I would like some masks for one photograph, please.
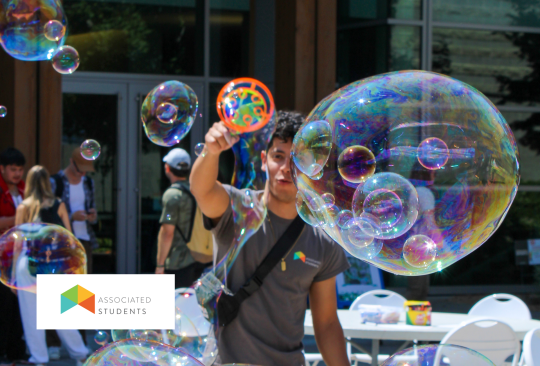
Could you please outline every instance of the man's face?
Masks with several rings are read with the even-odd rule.
[[[72,159],[70,160],[71,164],[71,169],[72,173],[80,178],[81,178],[86,175],[86,172],[80,170],[78,166],[74,160]]]
[[[3,178],[6,183],[15,185],[19,184],[23,177],[24,173],[24,167],[22,166],[18,166],[13,164],[11,165],[4,166],[0,165],[0,170]]]
[[[261,156],[262,158],[262,170],[268,173],[268,181],[270,192],[276,199],[282,202],[295,202],[297,190],[293,182],[290,169],[290,154],[292,143],[292,139],[287,142],[280,139],[274,139],[272,145],[268,151],[268,152],[263,151]]]

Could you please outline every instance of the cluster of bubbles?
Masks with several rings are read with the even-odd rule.
[[[494,366],[493,362],[480,353],[471,349],[459,346],[443,344],[415,346],[401,351],[388,358],[381,366],[423,366],[427,365],[442,366],[454,365],[461,366],[469,365],[482,366]]]
[[[0,237],[0,282],[11,288],[36,293],[36,274],[86,274],[86,254],[83,246],[69,231],[57,225],[41,223],[27,223],[15,227],[9,230]]]
[[[220,120],[224,122],[226,126],[232,130],[240,133],[251,132],[258,130],[265,126],[273,116],[275,108],[272,95],[267,87],[261,82],[255,79],[249,78],[240,78],[231,81],[223,87],[218,95],[217,102],[217,110]]]
[[[194,91],[187,85],[179,81],[171,80],[163,83],[155,87],[147,96],[142,104],[141,113],[141,117],[144,129],[147,136],[153,143],[163,146],[172,146],[179,143],[188,133],[195,120],[198,107],[198,100]]]
[[[7,108],[5,106],[1,105],[0,106],[0,118],[2,118],[6,117],[7,113]]]
[[[299,215],[310,225],[320,227],[351,254],[387,271],[403,275],[421,275],[439,271],[473,251],[488,239],[501,223],[515,196],[519,182],[518,152],[513,134],[501,114],[487,98],[471,86],[442,75],[423,71],[403,71],[376,76],[347,85],[324,99],[316,106],[294,138],[292,150],[292,175],[298,190],[296,205]]]
[[[101,147],[99,143],[95,140],[92,139],[88,139],[84,141],[83,142],[80,147],[81,155],[84,159],[89,160],[96,160],[99,156],[101,152]]]
[[[60,1],[54,0],[14,0],[0,3],[0,43],[6,52],[14,58],[25,61],[51,60],[53,68],[58,72],[64,74],[72,74],[79,65],[79,56],[76,50],[72,47],[64,45],[67,21]]]

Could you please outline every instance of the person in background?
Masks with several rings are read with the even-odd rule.
[[[212,249],[212,243],[211,233],[203,228],[202,215],[195,200],[190,191],[188,178],[190,173],[191,159],[188,153],[180,148],[173,149],[163,158],[165,173],[172,185],[165,191],[162,200],[162,214],[160,220],[161,227],[158,236],[158,245],[156,274],[175,274],[175,288],[191,286],[200,276],[206,267],[210,265],[212,260],[211,256],[201,255],[200,252],[190,250],[188,243],[196,241],[195,245],[199,246],[206,243],[210,246],[210,254]]]
[[[328,237],[322,229],[306,225],[298,232],[298,215],[296,207],[297,188],[294,184],[290,167],[290,156],[293,139],[305,119],[300,113],[279,111],[277,115],[276,127],[265,152],[261,152],[262,166],[268,177],[264,191],[253,192],[252,199],[264,195],[268,213],[260,228],[248,239],[229,272],[226,285],[234,292],[244,291],[251,294],[243,301],[236,316],[220,329],[218,345],[221,363],[265,364],[275,366],[296,366],[305,364],[303,349],[304,324],[308,295],[317,344],[326,365],[337,366],[350,365],[347,355],[343,331],[337,315],[336,276],[350,267],[342,248]],[[234,240],[234,221],[231,201],[239,200],[240,195],[245,196],[245,191],[218,182],[219,156],[239,140],[233,136],[222,121],[214,124],[205,137],[207,152],[205,156],[197,158],[190,178],[192,192],[205,217],[205,226],[212,230],[218,250],[218,260],[226,254]],[[274,266],[260,285],[252,286],[254,281],[250,281],[249,291],[242,287],[292,224],[297,238],[291,245],[288,254],[281,258],[281,265]],[[250,289],[259,286],[256,292]]]
[[[87,173],[95,171],[92,161],[87,160],[82,157],[80,151],[80,147],[73,150],[69,165],[64,169],[51,177],[51,187],[56,197],[60,198],[65,205],[70,218],[71,225],[75,236],[83,245],[87,255],[87,273],[91,274],[93,271],[92,251],[98,246],[97,240],[91,225],[97,223],[97,214],[95,200],[94,182],[90,177],[86,176]]]
[[[16,208],[22,202],[24,195],[24,189],[25,185],[23,180],[25,160],[24,155],[18,150],[14,148],[8,148],[0,153],[0,235],[15,225]],[[26,348],[23,338],[23,331],[17,298],[6,285],[0,284],[0,366],[3,365],[1,361],[5,356],[9,362],[22,359],[26,357],[25,352]]]
[[[71,226],[65,204],[55,197],[51,188],[49,174],[45,168],[38,165],[29,170],[26,182],[25,198],[17,208],[15,225],[34,222],[43,222],[62,226],[71,231]],[[26,291],[17,291],[25,338],[31,356],[29,362],[42,365],[49,361],[49,357],[45,335],[45,330],[37,330],[37,303],[36,294]],[[66,347],[71,357],[77,361],[77,366],[81,366],[89,351],[84,344],[81,334],[76,330],[67,330],[63,329],[56,332]],[[35,281],[28,273],[28,268],[18,262],[17,267],[17,281],[21,282],[26,278]]]

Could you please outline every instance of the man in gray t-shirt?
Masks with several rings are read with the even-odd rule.
[[[238,363],[281,366],[292,365],[299,366],[304,365],[302,338],[304,334],[303,324],[309,295],[317,343],[326,363],[333,366],[351,365],[347,358],[342,328],[337,317],[336,306],[335,276],[349,267],[345,254],[322,230],[306,225],[296,244],[282,260],[286,265],[278,265],[269,273],[261,287],[241,304],[239,314],[230,324],[221,328],[218,341],[221,363]],[[276,128],[266,152],[262,153],[263,169],[267,171],[268,179],[264,193],[267,204],[268,214],[260,228],[247,241],[229,272],[226,285],[235,293],[249,279],[297,214],[295,205],[296,189],[293,183],[289,166],[292,140],[303,120],[300,114],[289,112],[279,112]],[[231,136],[224,123],[215,123],[205,137],[207,154],[195,162],[190,179],[192,192],[205,216],[205,226],[213,231],[218,248],[218,260],[224,256],[233,242],[234,226],[231,199],[238,195],[244,195],[244,191],[216,182],[220,153],[233,145],[238,139]]]

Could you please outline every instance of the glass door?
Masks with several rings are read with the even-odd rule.
[[[86,139],[94,139],[101,144],[101,155],[94,162],[95,172],[88,175],[94,180],[95,197],[98,214],[98,223],[93,226],[99,244],[93,253],[93,273],[136,273],[129,267],[129,253],[134,251],[134,240],[135,232],[129,233],[130,221],[137,218],[133,213],[130,218],[129,212],[135,212],[136,206],[130,207],[128,173],[130,164],[134,165],[127,151],[129,135],[126,116],[127,106],[127,83],[113,83],[95,80],[82,80],[66,77],[63,82],[62,157],[62,167],[68,166],[73,149],[79,146]]]

